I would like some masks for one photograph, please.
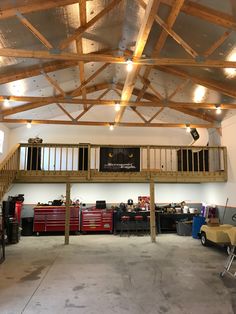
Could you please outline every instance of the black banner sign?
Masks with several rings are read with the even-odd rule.
[[[103,172],[139,172],[140,170],[140,148],[119,148],[105,147],[101,147],[100,150],[100,171]]]

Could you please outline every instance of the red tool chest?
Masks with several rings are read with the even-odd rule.
[[[66,230],[65,229],[65,217],[66,207],[64,206],[40,206],[34,208],[34,218],[33,231],[36,232],[62,231]],[[79,225],[80,227],[79,218],[79,207],[74,206],[70,206],[70,231],[79,231]]]
[[[111,233],[113,230],[113,211],[111,210],[101,209],[92,208],[88,209],[83,209],[81,212],[81,230],[82,232],[91,231],[108,231]]]

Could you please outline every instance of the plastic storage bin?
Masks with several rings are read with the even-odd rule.
[[[194,216],[193,219],[192,232],[192,236],[193,238],[198,239],[199,237],[198,235],[200,231],[201,226],[204,224],[205,224],[205,217],[199,216]]]

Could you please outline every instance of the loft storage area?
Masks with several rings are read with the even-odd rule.
[[[160,146],[131,146],[125,145],[119,146],[114,145],[112,146],[87,144],[48,144],[38,143],[36,144],[20,144],[17,153],[19,153],[19,168],[17,174],[17,181],[24,180],[28,177],[35,180],[43,174],[59,176],[65,173],[72,176],[78,171],[78,179],[83,178],[92,181],[98,180],[103,176],[112,178],[112,173],[119,173],[113,179],[122,181],[122,177],[126,178],[130,173],[134,173],[133,180],[144,180],[147,173],[163,181],[168,180],[175,182],[176,178],[182,179],[188,182],[185,176],[191,174],[190,183],[194,175],[199,182],[202,180],[211,181],[213,177],[215,181],[223,181],[227,180],[227,172],[226,147],[210,147],[206,146],[202,147]]]

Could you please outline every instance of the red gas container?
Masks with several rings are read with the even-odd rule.
[[[21,201],[16,201],[15,206],[15,216],[14,218],[18,221],[19,227],[21,223],[21,212],[23,204]]]

